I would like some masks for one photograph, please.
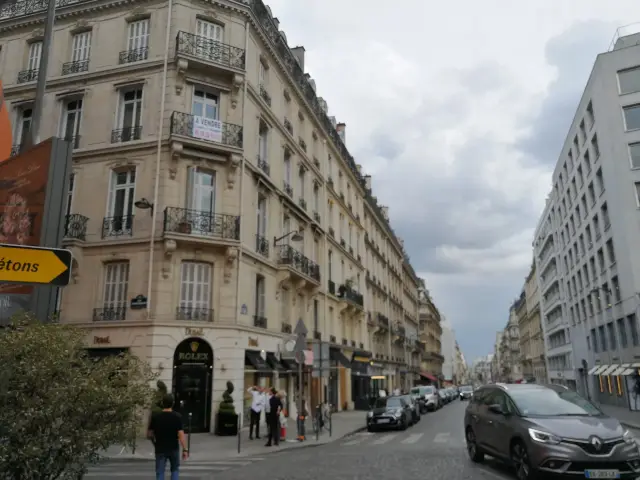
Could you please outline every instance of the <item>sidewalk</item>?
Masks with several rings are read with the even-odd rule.
[[[640,411],[636,412],[630,410],[622,407],[604,404],[597,404],[603,412],[607,415],[615,418],[619,420],[621,424],[627,427],[636,430],[640,430]]]
[[[306,441],[300,442],[293,440],[296,436],[295,420],[289,419],[287,423],[287,441],[282,441],[279,447],[265,447],[266,439],[266,428],[261,424],[261,439],[249,440],[249,433],[248,428],[243,428],[240,433],[240,453],[238,453],[238,437],[220,437],[209,433],[193,434],[191,438],[190,459],[194,461],[212,461],[228,459],[234,457],[243,457],[258,456],[285,450],[323,445],[337,440],[355,432],[365,429],[365,412],[359,411],[348,411],[332,414],[332,436],[327,430],[323,430],[317,441],[312,428],[311,420],[307,418],[306,427]],[[112,446],[102,453],[103,458],[112,461],[150,460],[154,458],[153,446],[149,440],[140,438],[134,454],[129,448],[121,446]]]

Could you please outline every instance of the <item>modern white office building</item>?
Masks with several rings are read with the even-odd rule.
[[[542,312],[549,380],[573,387],[602,402],[636,409],[636,396],[640,363],[640,337],[638,331],[637,311],[640,306],[640,257],[637,246],[640,241],[640,33],[618,38],[611,50],[598,55],[565,140],[552,177],[552,189],[534,238],[535,261],[542,299]]]

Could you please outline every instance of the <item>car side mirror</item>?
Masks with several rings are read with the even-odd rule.
[[[500,404],[493,404],[488,407],[490,412],[500,415],[505,415],[505,417],[507,413],[505,412]]]

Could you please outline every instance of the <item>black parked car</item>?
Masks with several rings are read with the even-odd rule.
[[[370,432],[378,430],[393,429],[405,430],[411,422],[411,407],[402,397],[396,396],[382,397],[377,399],[372,409],[367,414],[367,430]]]
[[[411,415],[411,419],[410,423],[411,425],[415,424],[419,421],[421,417],[420,412],[420,405],[417,400],[416,400],[410,395],[404,395],[400,397],[405,400],[410,406]]]

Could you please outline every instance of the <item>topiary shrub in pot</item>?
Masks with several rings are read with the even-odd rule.
[[[223,394],[221,403],[219,405],[216,421],[216,428],[215,433],[219,436],[234,436],[238,434],[238,415],[235,410],[235,406],[233,402],[232,394],[234,390],[234,386],[232,382],[228,381],[226,390]]]

